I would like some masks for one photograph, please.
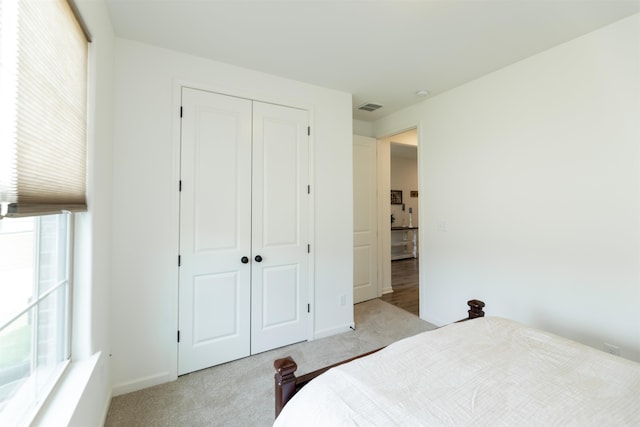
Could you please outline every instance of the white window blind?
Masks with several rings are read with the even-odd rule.
[[[0,104],[1,110],[0,173],[0,216],[22,216],[39,215],[64,211],[86,211],[86,131],[87,39],[67,0],[0,0]]]

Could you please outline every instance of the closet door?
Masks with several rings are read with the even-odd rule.
[[[183,118],[181,136],[180,248],[181,262],[179,277],[179,360],[178,373],[183,374],[250,355],[251,211],[251,133],[252,101],[185,88],[182,92]]]
[[[303,110],[258,102],[254,102],[253,125],[252,246],[253,250],[252,285],[252,354],[253,354],[307,339],[309,264],[308,243],[309,177],[309,158],[308,113]]]

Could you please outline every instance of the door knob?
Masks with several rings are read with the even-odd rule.
[[[256,255],[255,257],[255,261],[257,262],[261,262],[263,259],[260,255]]]
[[[245,256],[244,255],[241,259],[241,261],[243,264],[247,264],[249,262],[249,258]]]

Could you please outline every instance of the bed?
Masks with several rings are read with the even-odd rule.
[[[404,339],[364,356],[301,377],[295,377],[295,362],[289,358],[276,360],[276,427],[293,426],[386,426],[391,425],[414,426],[442,425],[457,426],[514,426],[537,425],[544,426],[591,425],[640,426],[640,364],[504,318],[480,315],[473,317],[470,321],[460,322]]]

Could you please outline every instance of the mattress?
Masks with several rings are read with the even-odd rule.
[[[331,369],[308,384],[290,400],[274,423],[275,427],[294,426],[494,426],[640,426],[640,364],[503,318],[485,317],[447,326],[399,341],[374,354]]]

